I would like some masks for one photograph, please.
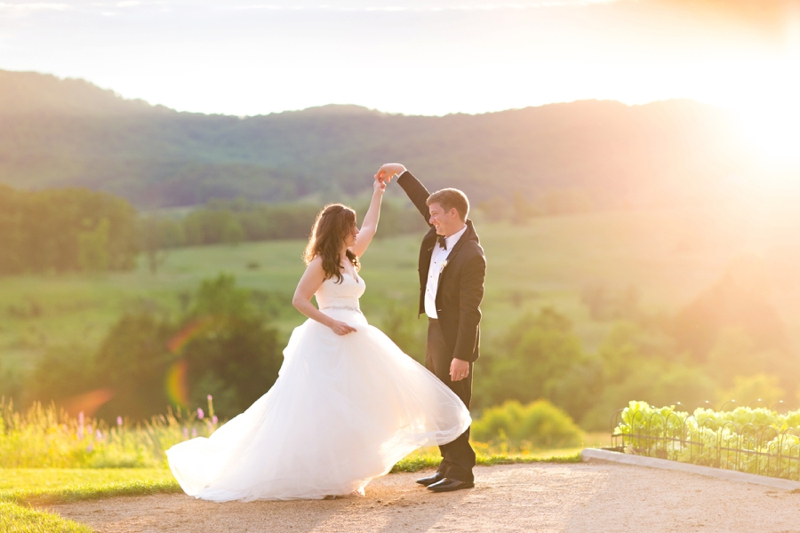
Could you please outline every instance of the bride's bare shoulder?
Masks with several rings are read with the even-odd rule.
[[[309,276],[318,277],[322,276],[324,279],[324,272],[322,258],[321,256],[317,255],[309,261],[306,268],[305,275],[307,277]]]

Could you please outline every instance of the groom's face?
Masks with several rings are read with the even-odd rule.
[[[429,221],[435,228],[437,234],[447,236],[454,234],[459,229],[460,223],[460,218],[456,209],[452,207],[449,211],[445,211],[443,207],[438,203],[434,202],[429,205],[429,210],[430,216]]]

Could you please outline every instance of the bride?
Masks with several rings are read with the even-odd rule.
[[[316,217],[304,256],[307,267],[295,291],[293,305],[310,319],[294,330],[284,352],[284,361],[274,386],[243,413],[236,416],[208,438],[200,437],[177,444],[166,452],[171,470],[186,494],[210,501],[312,499],[363,493],[370,480],[388,473],[394,464],[416,448],[450,443],[465,431],[471,421],[464,403],[434,375],[403,352],[384,333],[369,324],[359,309],[359,299],[366,287],[359,275],[360,261],[376,232],[385,184],[375,180],[372,199],[361,229],[357,228],[355,211],[340,204],[327,205]],[[313,295],[318,307],[310,303]]]

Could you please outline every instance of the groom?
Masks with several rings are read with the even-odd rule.
[[[419,314],[425,313],[428,318],[428,327],[425,366],[450,388],[469,407],[471,396],[473,364],[479,355],[479,325],[481,318],[480,305],[483,297],[486,266],[485,256],[471,220],[467,219],[470,205],[465,194],[459,190],[450,188],[440,190],[432,194],[401,164],[392,163],[383,165],[374,178],[387,183],[397,174],[398,182],[431,227],[423,239],[419,256],[420,296],[419,301]],[[443,459],[434,475],[416,481],[434,492],[447,492],[474,487],[473,468],[475,464],[475,452],[469,445],[469,428],[453,442],[440,446]]]

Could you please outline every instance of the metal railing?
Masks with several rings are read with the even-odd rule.
[[[679,412],[680,403],[673,408],[653,409],[649,412],[630,408],[618,409],[611,418],[612,450],[628,453],[794,480],[800,480],[800,428],[752,423],[737,424],[731,421],[719,422],[709,417],[708,402],[689,412]],[[717,413],[732,413],[734,410],[724,411],[730,402],[726,402]],[[784,402],[778,402],[769,409],[774,412],[776,406],[782,406]]]

